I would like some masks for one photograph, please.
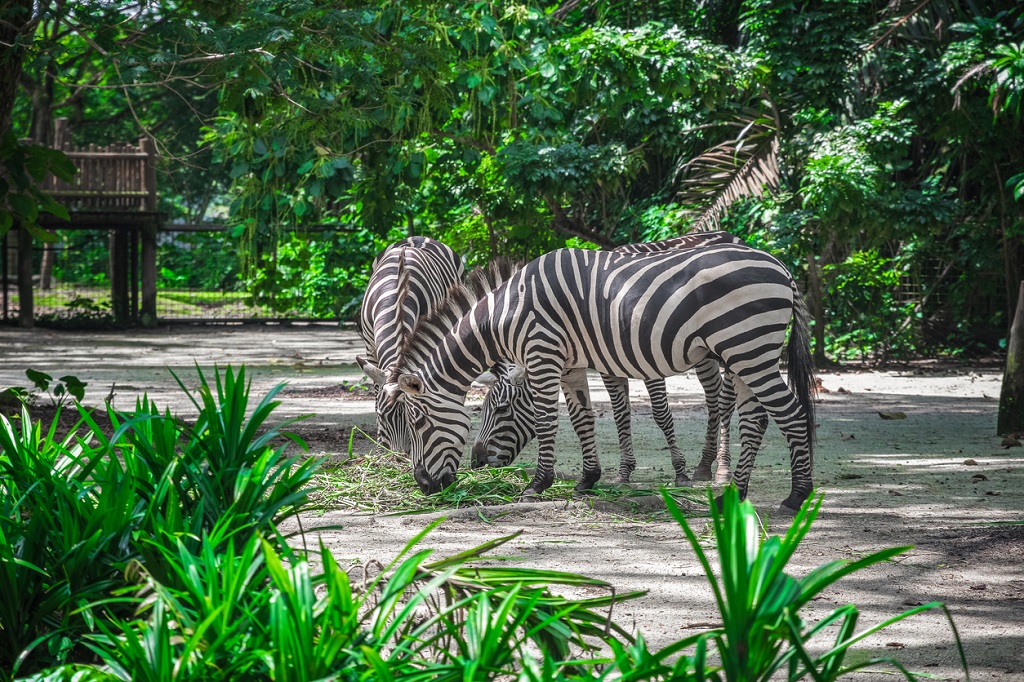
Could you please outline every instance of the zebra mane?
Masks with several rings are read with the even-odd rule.
[[[401,330],[406,333],[410,331],[406,326],[405,304],[408,297],[410,287],[408,271],[406,267],[406,259],[407,247],[402,247],[399,254],[396,265],[396,284],[397,292],[394,309],[394,324]]]
[[[457,282],[450,287],[445,297],[417,321],[411,333],[406,336],[398,352],[397,362],[389,381],[395,381],[399,373],[413,367],[421,366],[426,357],[439,345],[441,341],[472,308],[476,303],[508,279],[522,267],[521,263],[502,258],[498,258],[491,261],[487,266],[474,268],[467,273],[463,282]]]

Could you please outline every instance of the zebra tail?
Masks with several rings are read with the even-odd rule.
[[[812,457],[816,435],[814,395],[816,387],[813,358],[811,353],[810,342],[811,331],[808,312],[804,299],[795,282],[791,282],[794,298],[794,317],[787,348],[788,372],[788,380],[790,388],[795,394],[806,415],[808,436],[808,446]]]

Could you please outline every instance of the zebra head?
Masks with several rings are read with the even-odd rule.
[[[383,389],[387,382],[388,372],[374,364],[365,357],[357,356],[357,361],[364,372],[372,380],[374,387],[375,409],[377,421],[377,433],[378,443],[382,448],[395,452],[407,453],[410,446],[409,422],[405,402],[393,400]]]
[[[426,495],[437,493],[455,482],[457,468],[469,436],[470,419],[463,400],[458,397],[430,387],[416,373],[402,373],[397,375],[397,381],[384,386],[383,391],[391,402],[405,404],[409,434],[410,447],[407,451],[413,466],[413,474],[422,492]]]
[[[481,412],[481,423],[472,451],[474,466],[508,466],[536,434],[534,404],[526,378],[526,368],[506,362],[501,362],[495,367],[490,389],[484,401]]]

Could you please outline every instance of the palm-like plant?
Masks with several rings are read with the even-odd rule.
[[[355,679],[370,669],[381,680],[486,680],[516,675],[531,644],[545,653],[550,664],[563,671],[570,648],[586,651],[598,640],[615,641],[629,636],[597,610],[642,593],[576,601],[554,596],[549,585],[609,586],[601,581],[558,572],[476,566],[486,554],[517,535],[498,539],[444,560],[428,562],[432,550],[416,549],[436,522],[412,539],[390,564],[364,584],[354,584],[323,545],[318,553],[323,572],[314,575],[306,558],[252,534],[240,542],[207,538],[198,554],[182,543],[154,545],[174,577],[175,587],[145,574],[145,606],[132,622],[114,620],[100,625],[104,634],[91,638],[90,646],[106,665],[91,672],[119,680],[193,680],[245,676],[281,680]]]
[[[845,666],[848,650],[872,634],[921,611],[946,607],[938,601],[915,607],[857,633],[858,609],[853,604],[840,607],[810,627],[802,620],[800,610],[827,587],[846,576],[912,549],[903,547],[882,550],[855,561],[837,560],[821,565],[799,580],[784,570],[816,518],[822,502],[822,496],[808,499],[783,537],[772,536],[762,540],[759,521],[750,501],[742,501],[732,486],[723,493],[721,511],[712,503],[712,525],[719,556],[720,577],[716,579],[706,555],[675,502],[664,494],[668,509],[682,528],[701,563],[714,592],[723,626],[703,635],[714,642],[721,659],[721,670],[710,672],[708,679],[742,682],[766,681],[785,668],[788,681],[810,678],[818,682],[835,679],[847,673],[885,662],[895,666],[908,680],[914,677],[897,661],[889,657],[874,658]],[[822,654],[811,654],[806,646],[828,626],[839,623],[835,639]],[[966,673],[967,668],[958,634],[950,616],[950,621]]]
[[[23,408],[19,427],[0,415],[0,595],[0,680],[21,670],[30,671],[49,662],[66,660],[81,653],[79,637],[90,629],[95,620],[124,610],[123,600],[114,597],[111,592],[123,583],[121,571],[133,554],[130,531],[141,512],[133,484],[116,458],[108,458],[71,434],[62,439],[56,436],[57,418],[46,432]]]

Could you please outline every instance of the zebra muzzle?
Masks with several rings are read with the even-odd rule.
[[[421,465],[414,467],[413,473],[421,492],[425,495],[433,495],[443,490],[455,482],[455,476],[454,472],[446,472],[442,474],[436,479],[432,478],[425,468]]]
[[[485,466],[489,463],[489,456],[487,444],[479,441],[474,444],[471,452],[472,458],[472,468],[479,468]]]

